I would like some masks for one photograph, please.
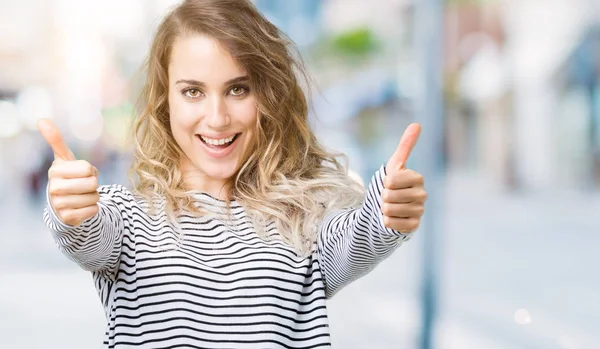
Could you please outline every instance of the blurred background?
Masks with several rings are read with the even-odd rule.
[[[260,9],[298,44],[315,82],[313,128],[326,147],[347,153],[351,167],[366,181],[393,152],[405,127],[414,120],[423,123],[423,136],[408,166],[425,173],[430,199],[424,224],[414,238],[367,276],[350,285],[329,302],[334,348],[513,348],[600,349],[600,71],[600,0],[255,0]],[[0,0],[0,227],[0,335],[4,348],[99,348],[106,322],[89,275],[59,253],[42,221],[47,171],[54,157],[35,129],[36,120],[43,117],[55,120],[75,154],[99,167],[102,182],[129,185],[125,174],[131,158],[127,138],[133,107],[143,79],[139,70],[160,17],[178,0],[106,0],[99,2],[75,0]]]

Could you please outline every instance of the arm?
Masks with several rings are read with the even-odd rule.
[[[37,125],[41,134],[53,150],[55,159],[48,172],[47,203],[44,213],[44,221],[52,232],[60,249],[83,268],[111,278],[117,269],[119,259],[127,209],[123,203],[127,201],[131,202],[133,197],[121,186],[98,187],[98,170],[87,161],[77,159],[64,141],[60,132],[50,120],[40,119]]]
[[[133,200],[131,193],[122,186],[102,186],[98,188],[100,196],[98,203],[98,213],[94,216],[85,220],[76,226],[64,223],[57,215],[51,203],[48,195],[47,205],[44,211],[44,221],[52,233],[56,243],[61,251],[85,270],[99,272],[107,276],[112,276],[117,269],[120,255],[125,223],[130,219],[130,204]]]
[[[412,123],[405,131],[395,152],[385,165],[376,172],[367,191],[365,200],[360,208],[335,213],[327,217],[320,227],[317,244],[317,250],[326,289],[326,295],[329,299],[344,286],[366,274],[396,249],[403,242],[409,239],[413,234],[407,234],[417,229],[424,211],[424,206],[427,196],[422,175],[405,167],[407,160],[418,139],[421,129],[420,124]]]
[[[338,211],[329,214],[324,220],[319,229],[317,243],[317,252],[326,288],[326,297],[330,298],[347,284],[365,275],[387,257],[405,241],[411,238],[412,233],[404,234],[385,226],[383,222],[383,214],[381,209],[383,186],[383,180],[385,176],[385,167],[383,167],[374,175],[367,191],[364,203],[357,209]]]

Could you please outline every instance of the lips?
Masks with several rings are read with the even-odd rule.
[[[231,154],[236,147],[241,134],[242,133],[234,133],[236,134],[221,135],[218,137],[209,137],[205,135],[197,134],[196,133],[196,137],[201,145],[202,148],[207,155],[212,158],[217,159],[223,158]]]
[[[222,149],[226,148],[235,142],[235,140],[239,137],[240,133],[238,133],[231,136],[218,138],[213,138],[202,135],[197,135],[203,143],[209,147],[213,148]]]

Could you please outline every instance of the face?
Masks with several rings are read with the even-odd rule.
[[[245,70],[238,65],[228,51],[217,41],[207,36],[199,35],[177,37],[174,43],[168,68],[169,82],[169,92],[170,124],[174,138],[185,154],[180,166],[189,189],[199,190],[220,198],[223,186],[228,179],[235,175],[243,163],[254,141],[254,129],[257,119],[256,102]]]

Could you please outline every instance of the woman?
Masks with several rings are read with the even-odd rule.
[[[49,171],[48,205],[43,216],[61,251],[91,273],[106,313],[105,348],[143,347],[148,348],[198,347],[209,348],[307,348],[330,347],[330,341],[325,301],[349,283],[366,274],[410,236],[420,222],[426,196],[421,175],[403,166],[418,136],[419,125],[410,126],[391,159],[376,173],[366,191],[347,175],[345,168],[317,142],[307,123],[307,102],[296,75],[303,70],[292,54],[289,41],[246,0],[187,0],[172,11],[159,26],[147,62],[147,80],[142,96],[144,107],[136,121],[133,171],[134,191],[115,185],[98,187],[98,171],[86,161],[76,160],[51,122],[43,119],[37,127],[55,152],[55,161]]]

